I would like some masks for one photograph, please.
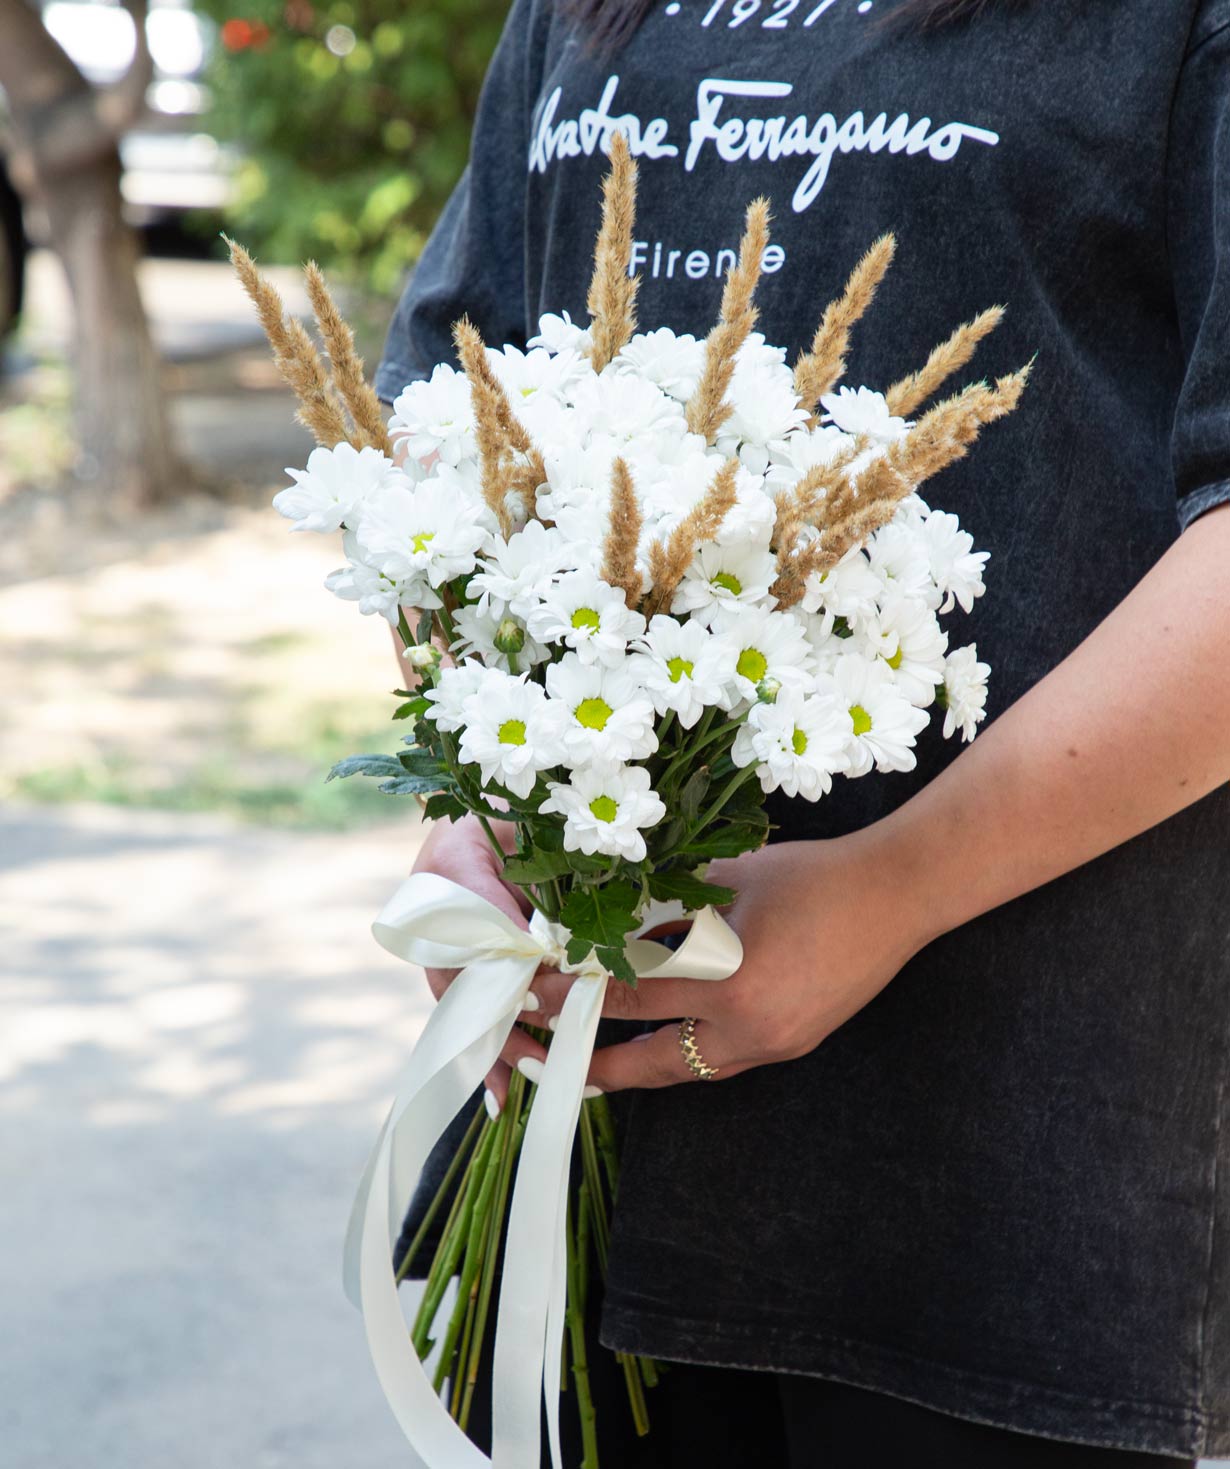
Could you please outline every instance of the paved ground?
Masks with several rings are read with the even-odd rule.
[[[357,1318],[341,1293],[337,1260],[350,1197],[397,1071],[425,1016],[421,975],[387,957],[367,935],[366,926],[412,860],[416,835],[397,828],[336,836],[270,833],[236,828],[218,820],[90,808],[8,808],[0,811],[0,930],[5,936],[0,991],[0,1290],[6,1326],[0,1341],[0,1458],[19,1469],[277,1469],[408,1469],[411,1459],[378,1393]]]

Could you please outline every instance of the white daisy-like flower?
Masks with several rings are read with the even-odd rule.
[[[484,783],[497,782],[524,800],[533,790],[539,773],[558,764],[562,753],[558,742],[556,721],[549,715],[547,698],[540,685],[527,681],[528,675],[512,677],[491,669],[463,705],[464,726],[457,753],[463,762],[479,765]]]
[[[539,810],[564,815],[564,848],[569,851],[620,856],[632,862],[644,861],[647,850],[643,832],[660,822],[666,815],[666,807],[651,787],[649,772],[642,767],[600,763],[573,771],[569,783],[549,783],[549,796]]]
[[[990,665],[977,660],[976,643],[952,650],[945,661],[943,684],[946,709],[943,734],[947,739],[960,729],[963,743],[974,740],[977,725],[984,720],[987,694],[987,681],[991,672]]]
[[[398,608],[403,605],[413,605],[416,597],[423,608],[440,606],[440,598],[422,583],[418,575],[405,579],[396,579],[368,564],[363,557],[355,532],[347,531],[343,537],[343,549],[348,558],[348,565],[332,572],[324,579],[327,589],[342,600],[355,601],[362,615],[381,614],[394,628],[398,622]]]
[[[565,575],[541,593],[542,600],[530,610],[527,621],[528,632],[543,642],[562,643],[573,650],[584,664],[597,662],[612,668],[623,663],[629,641],[644,632],[645,620],[640,612],[628,608],[623,591],[611,586],[589,571],[577,571]]]
[[[741,463],[735,474],[736,500],[724,517],[715,537],[717,545],[744,544],[755,543],[767,550],[770,544],[777,514],[777,503],[771,494],[766,492],[766,481],[762,474],[751,472]]]
[[[655,384],[664,392],[681,402],[686,402],[696,387],[704,365],[705,343],[689,334],[678,334],[664,327],[652,331],[635,334],[616,356],[612,365],[615,371],[630,371]]]
[[[725,454],[737,454],[744,466],[755,474],[763,474],[769,466],[772,453],[783,451],[788,436],[805,425],[808,415],[795,393],[791,371],[778,362],[770,365],[753,360],[750,364],[737,363],[726,397],[734,409],[717,432],[716,447]]]
[[[476,660],[467,660],[443,668],[438,672],[436,686],[425,691],[425,696],[431,705],[426,717],[432,719],[442,731],[455,732],[463,728],[465,723],[464,709],[467,702],[484,683],[489,670]]]
[[[904,418],[892,415],[883,394],[864,387],[854,389],[843,386],[836,391],[821,396],[820,404],[826,410],[825,421],[831,422],[847,434],[866,437],[881,445],[889,445],[904,437],[910,426]]]
[[[528,522],[523,529],[512,534],[507,541],[497,537],[469,582],[469,596],[477,596],[477,605],[482,612],[510,612],[521,620],[538,603],[540,590],[558,574],[576,563],[575,548],[556,527],[548,527],[536,519]]]
[[[486,355],[491,368],[504,387],[515,410],[530,410],[540,397],[555,403],[567,396],[582,373],[592,373],[591,365],[576,351],[570,348],[554,354],[543,347],[535,347],[524,353],[511,344],[500,348],[486,347]]]
[[[885,587],[910,597],[933,599],[934,591],[929,553],[921,532],[921,525],[906,512],[875,532],[867,541],[864,548],[872,570],[881,580]]]
[[[514,665],[518,673],[549,660],[552,651],[529,633],[524,622],[509,611],[490,606],[484,610],[479,603],[460,607],[453,614],[453,623],[456,633],[453,649],[458,656],[479,659],[489,668],[512,672]]]
[[[589,347],[591,334],[589,328],[574,324],[568,311],[564,310],[562,314],[544,313],[539,319],[539,332],[527,340],[527,347],[532,348],[542,347],[553,353],[562,352],[570,349],[582,353]]]
[[[760,607],[741,607],[736,609],[719,609],[713,622],[719,669],[725,685],[722,707],[732,709],[742,700],[754,701],[759,687],[768,678],[783,687],[808,689],[814,666],[814,656],[804,623],[791,613]]]
[[[766,605],[769,599],[769,588],[777,574],[776,558],[763,546],[757,544],[705,542],[697,549],[672,597],[671,611],[678,615],[694,612],[707,622],[720,610]]]
[[[394,579],[420,578],[432,588],[474,570],[479,549],[487,539],[488,530],[470,514],[467,505],[434,475],[416,486],[410,494],[387,494],[366,504],[355,534],[368,562]]]
[[[971,610],[975,599],[983,595],[985,591],[983,572],[990,553],[973,551],[973,537],[961,530],[957,515],[933,510],[927,512],[922,522],[920,536],[929,558],[931,573],[940,602],[937,610],[946,614],[958,603],[967,614]]]
[[[454,465],[476,453],[471,389],[467,376],[446,363],[436,364],[429,378],[408,384],[394,401],[388,429],[394,444],[404,443],[409,454],[420,460],[437,453],[444,463]]]
[[[911,705],[894,686],[891,671],[882,660],[869,660],[861,654],[850,654],[840,657],[832,673],[817,677],[817,693],[832,695],[847,713],[850,723],[847,750],[850,777],[859,777],[875,768],[884,771],[910,771],[916,766],[914,747],[917,734],[929,723],[926,712]]]
[[[628,664],[651,698],[658,715],[673,709],[683,729],[690,729],[696,724],[705,708],[721,704],[724,686],[718,649],[712,634],[696,619],[681,621],[663,614],[653,616]]]
[[[599,759],[619,763],[648,756],[657,749],[658,742],[654,727],[654,706],[626,665],[614,670],[597,663],[587,665],[574,653],[569,653],[546,669],[546,685],[565,751],[565,763],[579,768]]]
[[[879,600],[885,593],[885,582],[874,572],[862,547],[854,547],[844,555],[837,564],[822,572],[812,572],[807,579],[801,605],[806,612],[819,615],[827,633],[839,617],[851,628],[876,614]]]
[[[730,756],[737,767],[755,763],[762,789],[767,793],[780,788],[789,796],[815,801],[832,790],[832,776],[847,769],[850,718],[831,693],[808,696],[797,690],[782,690],[774,703],[755,703],[737,732]]]
[[[274,495],[273,508],[295,523],[295,531],[335,532],[345,524],[352,525],[363,506],[374,497],[387,491],[413,490],[413,480],[395,466],[391,460],[370,446],[358,450],[344,441],[332,448],[317,447],[310,453],[305,470],[289,468],[285,471],[296,482]]]
[[[812,468],[826,466],[852,446],[854,439],[833,425],[819,425],[813,430],[802,429],[795,430],[769,448],[769,464],[765,474],[766,482],[773,493],[791,487]]]
[[[860,636],[873,656],[881,657],[893,673],[893,681],[899,692],[917,707],[924,708],[934,702],[936,686],[943,683],[948,640],[935,614],[924,600],[891,593],[876,616],[860,625]]]
[[[685,432],[686,428],[682,405],[652,383],[631,374],[607,371],[600,374],[591,373],[580,380],[573,396],[572,414],[590,435],[607,435],[613,440],[619,453],[629,440],[648,434]]]

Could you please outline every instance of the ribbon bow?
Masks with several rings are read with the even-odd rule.
[[[436,874],[416,874],[403,883],[373,924],[374,937],[392,954],[421,966],[461,970],[434,1009],[416,1046],[360,1182],[346,1236],[344,1271],[347,1294],[361,1312],[376,1374],[402,1431],[430,1469],[540,1469],[540,1397],[545,1394],[553,1469],[561,1469],[558,1418],[558,1376],[566,1307],[566,1214],[571,1152],[609,973],[591,956],[578,966],[565,961],[566,931],[535,914],[527,933],[486,899]],[[499,1056],[537,971],[544,963],[576,976],[565,999],[523,1140],[508,1225],[494,1352],[493,1441],[490,1459],[469,1440],[444,1407],[416,1354],[399,1305],[392,1252],[415,1182],[432,1148]],[[674,951],[649,940],[632,939],[626,952],[639,977],[727,978],[741,964],[742,948],[732,930],[711,908],[696,913],[688,938]],[[667,916],[662,908],[647,913],[642,932]]]

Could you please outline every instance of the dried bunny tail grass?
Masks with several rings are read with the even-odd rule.
[[[696,388],[686,406],[687,428],[712,443],[718,431],[734,409],[724,399],[734,371],[737,354],[755,325],[758,313],[753,300],[761,272],[763,255],[768,243],[770,214],[767,198],[759,197],[748,206],[738,263],[728,271],[722,297],[719,319],[707,337],[704,367]]]
[[[640,280],[628,274],[633,247],[637,178],[637,167],[623,131],[614,131],[610,140],[610,169],[604,179],[602,221],[594,249],[594,268],[586,303],[591,316],[590,361],[596,371],[601,371],[629,341],[636,329],[635,303]]]
[[[665,544],[657,540],[649,547],[649,566],[654,587],[644,612],[647,617],[667,608],[699,545],[715,538],[727,514],[737,500],[736,483],[739,461],[729,457],[717,471],[713,480],[699,501],[669,536]]]
[[[386,429],[383,411],[377,395],[365,377],[363,361],[356,352],[353,331],[340,312],[316,262],[310,260],[304,268],[306,287],[320,333],[330,361],[333,385],[349,413],[355,429],[355,438],[392,458],[393,448]]]
[[[505,413],[511,414],[503,389],[488,363],[482,337],[465,316],[453,324],[453,338],[458,357],[469,381],[475,420],[475,433],[480,453],[480,482],[484,500],[495,515],[502,535],[506,538],[513,532],[513,519],[507,503],[508,493],[514,488],[510,455],[511,446],[504,422]]]
[[[845,357],[852,329],[867,310],[895,254],[896,240],[890,232],[877,239],[854,268],[841,295],[827,307],[817,328],[810,350],[799,357],[794,368],[794,388],[802,404],[812,416],[814,426],[814,409],[820,398],[840,380],[846,369]]]
[[[992,388],[983,383],[974,384],[929,410],[889,453],[890,460],[916,486],[966,454],[984,426],[1010,413],[1016,408],[1028,380],[1032,364],[1027,364],[1017,372],[997,379]]]
[[[951,336],[932,351],[922,369],[903,378],[889,388],[885,396],[891,414],[907,417],[934,393],[945,380],[971,360],[979,343],[999,325],[1004,315],[1004,307],[994,306],[958,328]]]
[[[273,353],[275,364],[299,401],[296,417],[314,436],[320,445],[331,448],[342,442],[355,442],[345,415],[316,348],[301,324],[287,313],[276,289],[258,270],[250,254],[234,240],[223,236],[229,248],[231,262],[244,289],[252,301]]]
[[[602,577],[609,584],[623,590],[627,607],[635,608],[640,599],[643,587],[643,578],[636,564],[637,553],[642,527],[642,514],[628,466],[623,458],[617,457],[613,460],[609,527],[604,546]]]
[[[847,480],[846,469],[866,448],[869,441],[861,436],[827,463],[814,466],[803,474],[793,487],[776,497],[777,513],[771,544],[779,548],[779,558],[783,548],[788,552],[802,527],[816,524],[831,496],[839,491]]]

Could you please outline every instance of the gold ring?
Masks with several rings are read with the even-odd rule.
[[[696,1078],[703,1081],[712,1080],[718,1075],[718,1069],[707,1064],[702,1057],[695,1038],[696,1017],[688,1017],[679,1022],[678,1037],[679,1046],[687,1066]]]

